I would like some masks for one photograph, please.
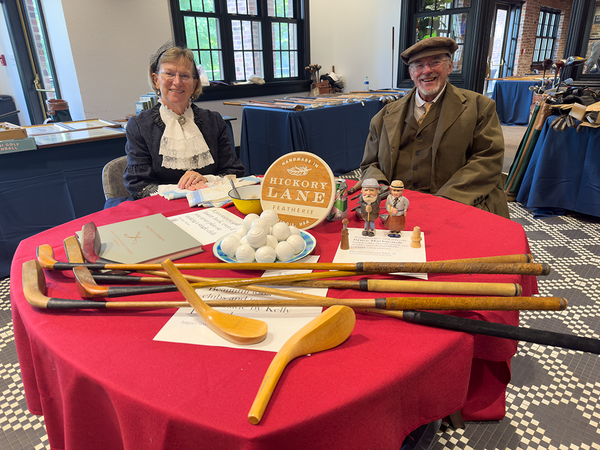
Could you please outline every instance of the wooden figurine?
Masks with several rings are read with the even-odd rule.
[[[388,236],[397,238],[401,236],[401,231],[405,229],[406,214],[409,204],[409,200],[403,196],[404,185],[402,181],[398,180],[394,180],[390,185],[390,191],[386,201],[385,207],[389,214],[384,224],[390,231]]]
[[[379,184],[377,180],[370,178],[363,181],[361,189],[361,193],[359,198],[360,214],[362,218],[365,222],[364,229],[362,233],[363,236],[375,236],[375,221],[379,216],[380,205],[379,190]]]
[[[349,222],[350,221],[346,218],[342,219],[343,227],[341,234],[341,243],[340,248],[343,250],[348,250],[349,248],[349,232],[347,226]]]
[[[414,227],[411,238],[411,242],[410,246],[413,248],[421,248],[421,239],[422,241],[420,227],[416,226]]]

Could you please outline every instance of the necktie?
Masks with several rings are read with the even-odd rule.
[[[433,104],[433,102],[427,102],[423,104],[423,107],[425,110],[424,114],[422,115],[418,121],[418,125],[420,126],[424,120],[431,107]]]

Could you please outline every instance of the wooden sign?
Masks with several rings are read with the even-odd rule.
[[[278,213],[279,219],[289,225],[293,225],[300,229],[310,229],[324,220],[327,216],[334,202],[336,185],[334,176],[329,166],[319,157],[309,152],[291,152],[277,159],[269,168],[265,174],[262,184],[261,195],[261,202],[263,210],[271,209]]]

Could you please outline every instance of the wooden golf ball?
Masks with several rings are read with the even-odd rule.
[[[257,249],[255,253],[255,258],[256,262],[261,263],[272,263],[276,261],[277,256],[276,252],[274,248],[268,245],[266,245]]]
[[[255,250],[250,245],[246,244],[241,244],[237,249],[235,255],[238,262],[243,263],[250,263],[254,261],[255,255]]]
[[[258,215],[254,213],[247,214],[243,221],[244,226],[246,230],[249,230],[254,220],[258,219],[259,217]]]
[[[253,227],[248,231],[246,237],[247,243],[251,246],[256,249],[263,246],[267,244],[267,235],[268,235],[266,230],[260,226]]]
[[[240,241],[241,237],[236,233],[233,234],[226,237],[221,241],[220,248],[226,255],[230,257],[234,257],[237,249],[240,245]]]
[[[288,225],[283,222],[279,222],[274,225],[273,226],[272,231],[272,235],[279,241],[284,241],[288,238],[290,234],[290,230]]]
[[[275,225],[278,221],[278,214],[273,210],[266,210],[261,213],[260,218],[264,219],[268,222],[271,227]]]
[[[297,235],[291,234],[286,241],[287,242],[292,246],[294,250],[294,254],[298,254],[305,250],[306,244],[304,240],[300,235]]]
[[[275,250],[277,255],[277,258],[281,261],[286,261],[290,259],[294,256],[294,248],[286,241],[282,241],[277,244],[277,246]]]

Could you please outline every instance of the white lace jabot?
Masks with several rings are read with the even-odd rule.
[[[188,170],[199,169],[214,163],[211,153],[201,132],[194,121],[193,109],[189,106],[182,115],[178,115],[162,104],[159,111],[162,120],[165,124],[165,130],[161,139],[160,145],[159,154],[163,156],[162,166],[169,169]]]

